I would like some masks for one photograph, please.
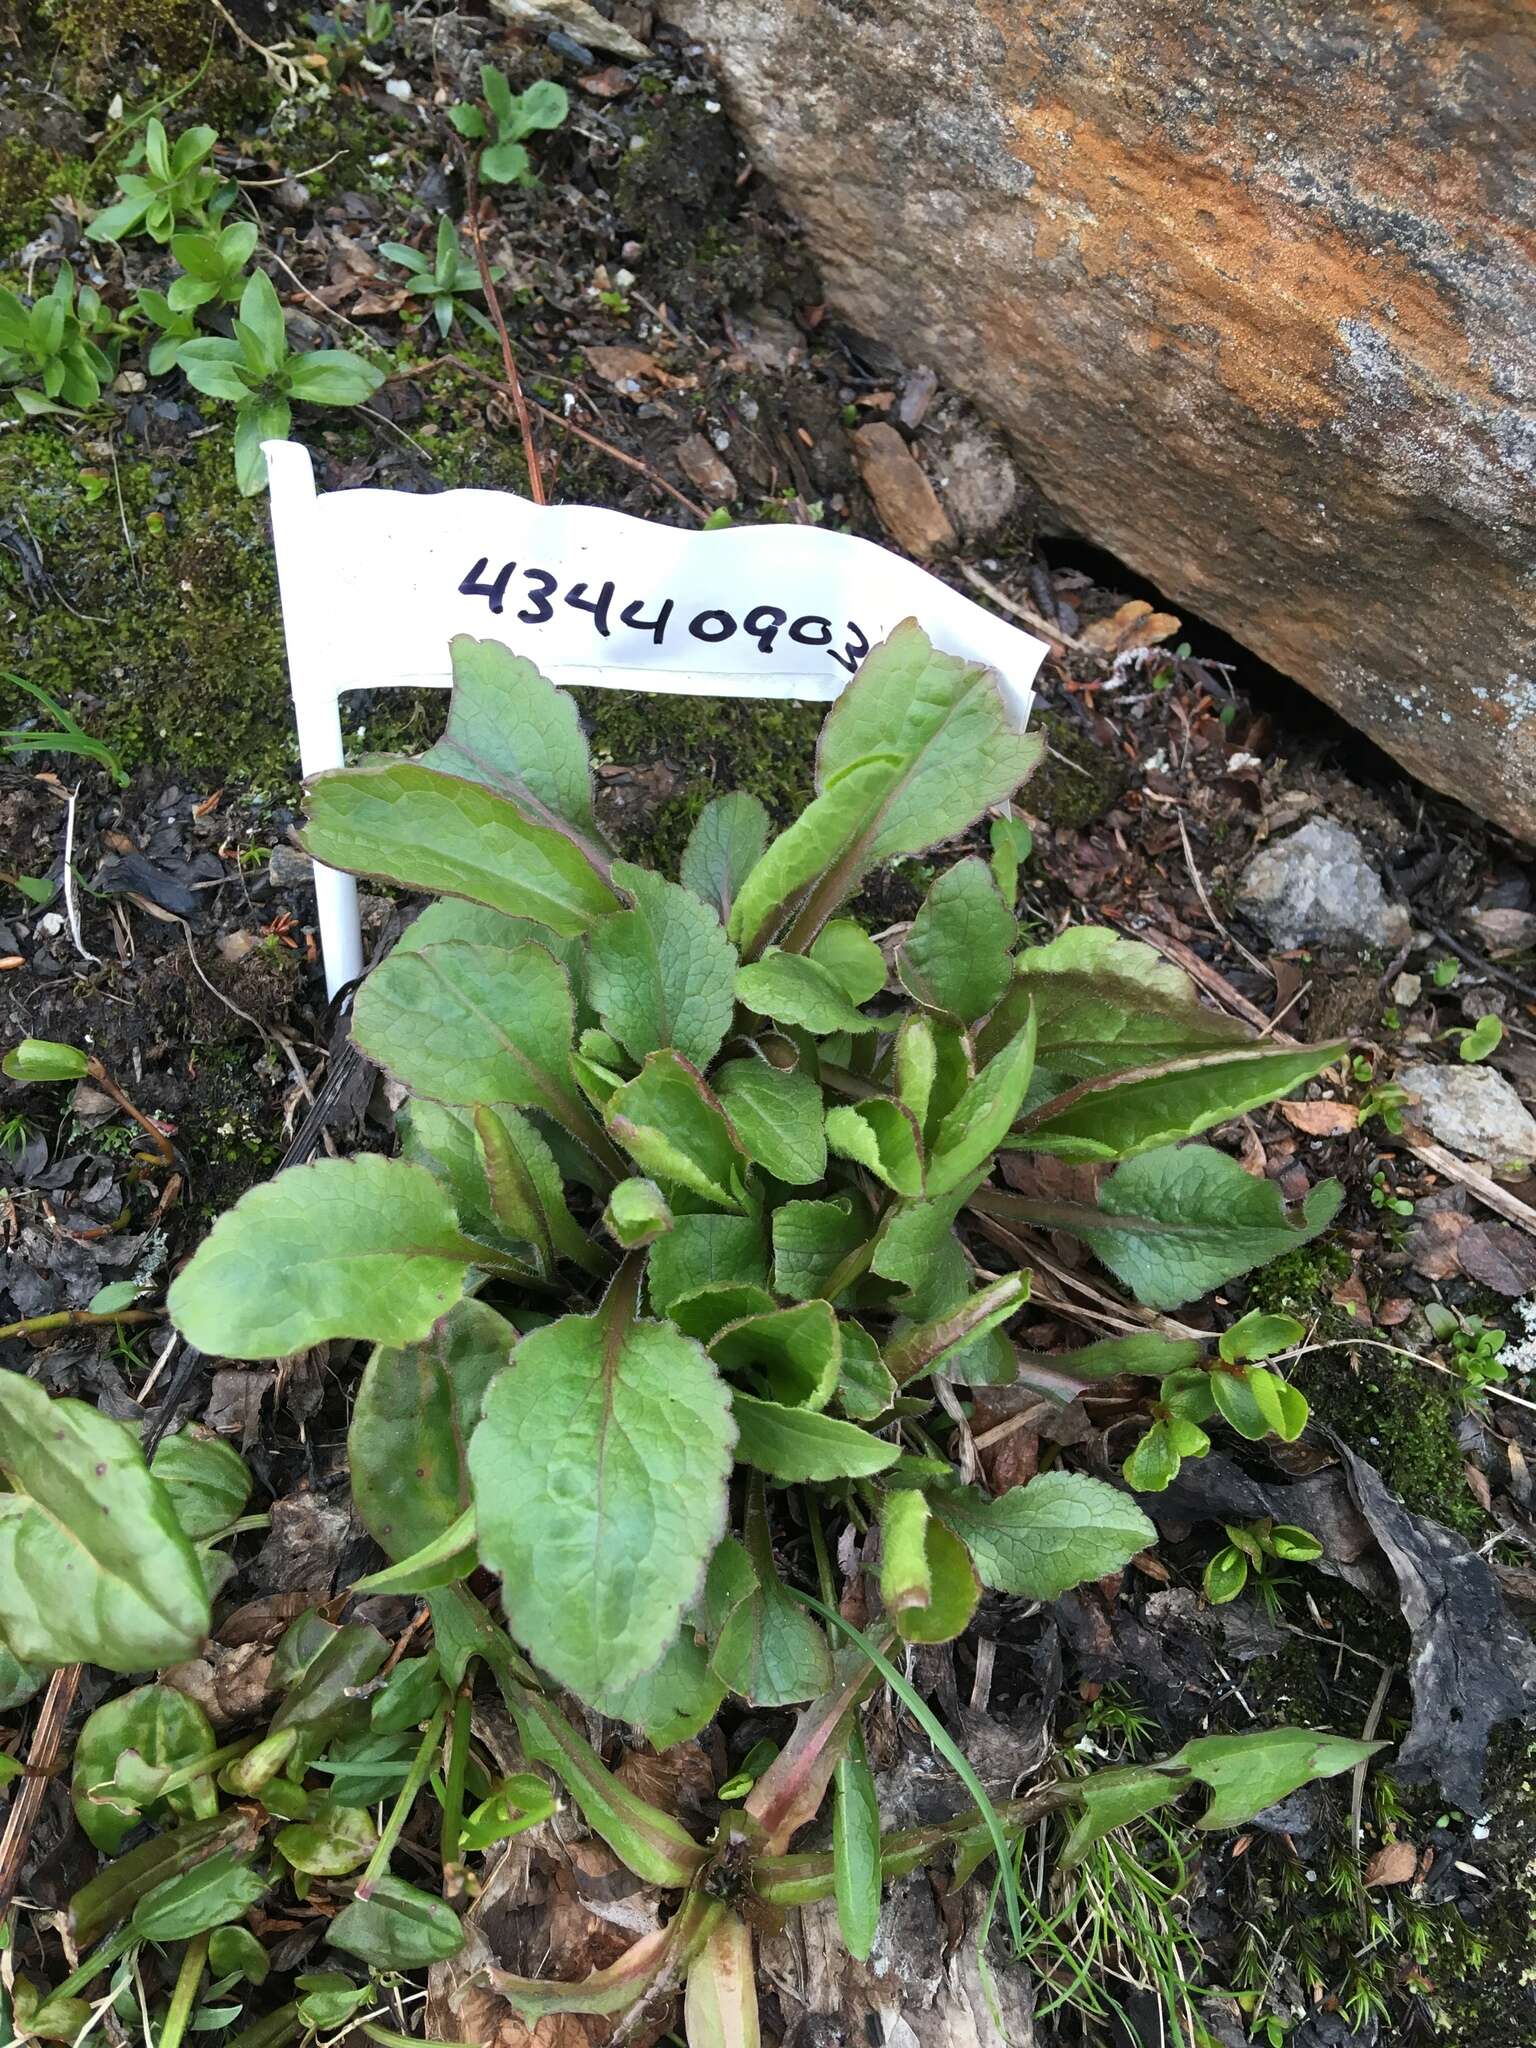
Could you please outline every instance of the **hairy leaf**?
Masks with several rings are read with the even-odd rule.
[[[682,884],[713,909],[723,924],[729,921],[737,893],[765,850],[769,826],[768,813],[758,798],[744,792],[731,792],[706,804],[693,828],[681,859]]]
[[[826,1171],[827,1145],[820,1088],[806,1072],[782,1070],[757,1057],[729,1061],[712,1076],[712,1083],[746,1154],[780,1181],[796,1186],[815,1184]]]
[[[604,1224],[621,1248],[627,1250],[643,1248],[674,1227],[674,1217],[657,1183],[645,1178],[629,1177],[617,1183],[610,1193],[604,1212]]]
[[[718,920],[693,892],[625,862],[613,868],[613,882],[631,898],[634,908],[600,920],[589,935],[586,988],[603,1024],[636,1061],[669,1047],[701,1069],[714,1057],[730,1028],[734,1010],[733,983],[738,959]]]
[[[895,1461],[899,1446],[881,1441],[859,1426],[824,1414],[755,1398],[737,1391],[731,1402],[738,1429],[737,1460],[787,1483],[872,1475]]]
[[[747,1162],[721,1106],[698,1072],[676,1052],[664,1051],[649,1055],[639,1076],[616,1091],[608,1108],[608,1130],[643,1170],[664,1185],[680,1188],[724,1209],[746,1208],[744,1178]]]
[[[151,1461],[150,1472],[168,1492],[176,1516],[188,1538],[196,1542],[226,1528],[242,1514],[252,1489],[252,1476],[234,1447],[213,1436],[194,1436],[184,1429],[160,1442]]]
[[[939,1122],[930,1152],[928,1187],[934,1195],[950,1190],[983,1167],[1003,1141],[1029,1089],[1035,1061],[1036,1027],[1031,1013],[1018,1033],[1008,1041],[967,1085],[956,1104]]]
[[[773,1566],[771,1545],[758,1544],[758,1564],[743,1544],[728,1536],[719,1546],[710,1562],[703,1603],[713,1647],[709,1665],[720,1684],[756,1707],[767,1708],[798,1704],[816,1697],[833,1683],[833,1665],[823,1632],[811,1616],[784,1589]]]
[[[1016,920],[1003,901],[988,865],[973,855],[942,873],[930,888],[898,956],[898,970],[904,987],[919,1003],[951,1014],[969,1026],[991,1011],[1008,988],[1012,972],[1011,952],[1017,936]]]
[[[875,1023],[852,1004],[839,978],[819,961],[771,948],[760,961],[741,967],[735,975],[735,994],[742,1003],[785,1026],[797,1026],[819,1035],[844,1032],[863,1033],[875,1029]]]
[[[458,634],[449,643],[454,682],[443,737],[420,759],[426,767],[481,784],[513,802],[534,824],[574,827],[591,848],[597,845],[587,744],[572,697],[546,680],[530,661],[515,655],[502,643]]]
[[[421,1340],[462,1294],[477,1247],[460,1233],[449,1197],[424,1168],[373,1154],[291,1168],[245,1194],[219,1221],[168,1291],[170,1317],[188,1342],[215,1356],[239,1359],[279,1358],[311,1348],[327,1338],[344,1336],[397,1345]]]
[[[966,1545],[985,1585],[1031,1599],[1052,1600],[1072,1587],[1119,1570],[1139,1551],[1156,1543],[1156,1530],[1133,1502],[1116,1488],[1081,1474],[1053,1470],[988,1502],[967,1490],[934,1494],[932,1509]]]
[[[916,1117],[904,1103],[885,1097],[872,1096],[851,1104],[840,1104],[826,1111],[826,1139],[832,1150],[865,1166],[899,1194],[913,1199],[923,1193],[924,1167],[921,1134]]]
[[[714,1215],[687,1215],[676,1217],[673,1229],[649,1248],[645,1278],[651,1307],[657,1315],[675,1317],[678,1305],[703,1290],[721,1288],[763,1290],[767,1279],[767,1255],[760,1222],[755,1218]]]
[[[567,1316],[524,1337],[508,1370],[492,1383],[469,1455],[484,1561],[501,1574],[509,1626],[536,1661],[562,1683],[585,1695],[626,1685],[661,1660],[723,1528],[733,1434],[727,1393],[701,1347],[668,1325],[632,1320],[613,1294],[598,1316]]]
[[[594,1695],[590,1703],[601,1714],[638,1728],[655,1749],[662,1750],[694,1737],[712,1720],[728,1688],[711,1672],[708,1654],[686,1622],[655,1668],[622,1687],[606,1689]]]
[[[774,1290],[793,1299],[802,1300],[818,1296],[847,1258],[870,1240],[874,1222],[862,1197],[851,1193],[828,1200],[796,1200],[784,1204],[772,1213]]]
[[[885,958],[877,944],[856,921],[837,917],[824,926],[810,947],[808,957],[831,973],[854,1006],[868,1002],[885,988],[888,976]]]
[[[830,1304],[818,1299],[742,1319],[723,1328],[708,1344],[712,1357],[727,1372],[752,1374],[772,1398],[788,1405],[824,1409],[838,1385],[842,1359],[841,1328]]]

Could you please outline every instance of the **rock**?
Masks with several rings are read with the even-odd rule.
[[[1288,838],[1267,843],[1248,865],[1238,897],[1238,906],[1280,950],[1309,945],[1394,949],[1406,941],[1411,926],[1407,911],[1387,900],[1379,875],[1369,863],[1357,836],[1328,818],[1313,819]]]
[[[1524,950],[1536,945],[1536,913],[1519,909],[1494,907],[1473,909],[1468,918],[1468,923],[1478,943],[1493,952],[1510,952]]]
[[[832,308],[855,330],[934,370],[1001,424],[1063,527],[1115,551],[1181,609],[1215,623],[1334,705],[1415,773],[1528,839],[1536,839],[1536,677],[1528,652],[1536,622],[1536,514],[1528,401],[1536,371],[1526,243],[1536,222],[1536,159],[1527,142],[1536,78],[1536,15],[1530,6],[1402,0],[1389,19],[1367,0],[1318,9],[1247,0],[1196,11],[1176,0],[1043,0],[1027,8],[983,0],[664,0],[658,12],[710,47],[738,130],[803,224]]]
[[[971,416],[940,434],[933,459],[943,503],[963,538],[977,541],[996,533],[1015,511],[1021,497],[1016,468],[1001,437]]]
[[[313,861],[311,856],[301,849],[280,842],[272,847],[268,864],[268,879],[273,887],[282,889],[306,887],[313,882]]]
[[[732,503],[740,493],[734,473],[703,434],[694,433],[680,442],[674,452],[680,469],[708,503],[718,506]]]
[[[1508,1081],[1499,1073],[1482,1064],[1441,1065],[1418,1063],[1398,1069],[1397,1082],[1419,1101],[1419,1117],[1436,1140],[1464,1156],[1505,1167],[1528,1166],[1536,1159],[1536,1123]]]
[[[927,477],[899,433],[886,423],[874,423],[857,429],[851,436],[856,461],[882,524],[898,545],[909,553],[924,558],[955,544],[956,534]]]

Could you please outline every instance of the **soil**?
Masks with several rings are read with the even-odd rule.
[[[442,107],[473,92],[481,60],[569,85],[574,114],[538,148],[539,184],[486,196],[481,221],[528,392],[550,496],[688,524],[678,444],[702,431],[736,474],[735,519],[815,522],[890,543],[857,477],[849,430],[891,418],[936,467],[938,422],[965,418],[951,395],[920,405],[925,376],[839,328],[788,220],[740,152],[697,52],[657,35],[644,62],[588,61],[477,8],[400,10],[386,44],[361,46],[357,7],[306,92],[192,0],[59,0],[0,19],[0,285],[29,291],[66,255],[118,310],[169,267],[146,241],[109,254],[81,240],[81,218],[110,198],[122,141],[109,102],[218,126],[217,163],[257,221],[299,342],[386,348],[399,366],[368,411],[301,417],[322,486],[528,488],[494,342],[461,325],[450,353],[408,320],[382,240],[425,246],[465,194]],[[1,675],[0,1039],[53,1038],[85,1047],[175,1146],[170,1170],[99,1088],[0,1086],[6,1257],[0,1322],[84,1306],[109,1279],[160,1287],[234,1197],[289,1158],[390,1143],[391,1113],[326,1001],[296,820],[302,813],[264,501],[235,492],[226,412],[173,376],[143,382],[134,349],[102,406],[83,418],[7,419],[0,433],[0,665],[51,694],[114,761],[40,744],[53,716]],[[1286,1032],[1354,1040],[1356,1075],[1306,1092],[1340,1104],[1490,1008],[1506,1023],[1494,1065],[1536,1095],[1536,988],[1529,954],[1487,959],[1468,912],[1533,904],[1525,853],[1390,769],[1195,620],[1129,651],[1108,625],[1140,586],[1031,523],[1023,479],[1013,511],[936,567],[970,596],[962,562],[1055,631],[1035,721],[1050,750],[1022,805],[1035,837],[1019,905],[1040,936],[1086,918],[1186,950]],[[1411,1883],[1368,1891],[1346,1786],[1319,1793],[1296,1824],[1189,1850],[1183,1905],[1218,2040],[1536,2042],[1532,1744],[1506,1727],[1489,1763],[1486,1816],[1443,1811],[1433,1790],[1371,1773],[1362,1848],[1411,1838],[1423,1859]],[[1520,1274],[1500,1292],[1454,1245],[1497,1220],[1428,1169],[1379,1118],[1319,1136],[1270,1110],[1220,1138],[1293,1200],[1331,1174],[1348,1192],[1327,1238],[1193,1313],[1224,1323],[1255,1304],[1303,1317],[1317,1347],[1295,1367],[1317,1422],[1375,1465],[1407,1506],[1481,1546],[1530,1605],[1532,1414],[1470,1393],[1422,1315],[1432,1297],[1522,1337]],[[977,1628],[995,1647],[982,1687],[974,1634],[918,1674],[945,1709],[975,1695],[1006,1735],[1041,1717],[1104,1760],[1158,1752],[1198,1729],[1303,1718],[1359,1732],[1387,1666],[1378,1732],[1396,1741],[1408,1725],[1407,1634],[1397,1615],[1319,1574],[1296,1573],[1262,1605],[1195,1613],[1210,1524],[1164,1547],[1155,1566],[1033,1614],[989,1600]],[[162,1433],[191,1414],[234,1436],[275,1502],[346,1500],[342,1442],[355,1362],[338,1347],[268,1374],[167,1357],[154,1324],[0,1340],[0,1362]],[[748,787],[785,821],[810,795],[817,709],[585,692],[604,826],[621,849],[670,868],[709,795]],[[1316,810],[1357,829],[1426,934],[1402,960],[1271,956],[1232,908],[1244,862],[1263,837]],[[384,692],[351,700],[352,738],[370,751],[416,750],[436,733],[443,701]],[[27,1894],[52,1907],[90,1865],[59,1792],[48,1793],[32,1847]],[[875,881],[862,908],[882,926],[910,916],[935,866],[909,860]],[[238,4],[241,37],[317,53],[315,16]],[[278,1593],[272,1550],[247,1538],[228,1604]],[[592,350],[638,348],[657,368],[629,395],[591,367]],[[1040,2041],[1159,2039],[1063,2012],[1038,2024]],[[718,1780],[762,1731],[750,1716],[706,1739]],[[377,892],[364,900],[367,944],[382,949],[410,909]],[[332,1564],[337,1587],[367,1567],[343,1519]],[[1037,1350],[1088,1334],[1039,1315],[1020,1334]],[[562,407],[621,456],[560,432]],[[1283,2037],[1245,2031],[1267,2011],[1286,2020]],[[880,1761],[893,1771],[913,1746],[907,1730]],[[777,2037],[794,2031],[788,2003],[767,2015]],[[1429,1364],[1362,1346],[1384,1336]]]

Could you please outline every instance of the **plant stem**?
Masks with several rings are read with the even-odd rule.
[[[411,1809],[427,1778],[447,1717],[449,1702],[444,1698],[433,1712],[412,1765],[355,1894],[360,1901],[369,1899],[377,1882],[386,1871],[395,1846],[403,1830]]]
[[[0,1339],[12,1339],[64,1328],[141,1324],[162,1320],[163,1311],[132,1309],[103,1313],[94,1313],[85,1309],[53,1312],[26,1318],[0,1326]]]
[[[444,1792],[440,1855],[445,1871],[459,1861],[459,1843],[471,1728],[472,1700],[468,1689],[461,1689],[455,1700]]]
[[[48,1995],[50,2002],[75,1997],[106,1969],[116,1963],[138,1941],[130,1923],[126,1923],[114,1933],[106,1937],[79,1966]]]
[[[88,1062],[88,1074],[100,1090],[108,1095],[150,1138],[163,1165],[173,1168],[176,1162],[174,1149],[164,1131],[136,1107],[110,1075],[100,1060],[93,1057]]]
[[[192,2014],[206,1959],[210,1934],[205,1931],[192,1939],[184,1952],[165,2021],[159,2037],[158,2048],[179,2048]]]
[[[531,499],[541,507],[548,502],[534,439],[531,418],[491,268],[484,249],[479,221],[479,193],[478,152],[461,144],[466,174],[466,216],[484,294],[500,343],[507,395],[511,398],[523,446]]]
[[[162,1797],[222,1768],[254,1747],[261,1737],[253,1735],[242,1738],[191,1762],[170,1773],[162,1785],[158,1796]]]

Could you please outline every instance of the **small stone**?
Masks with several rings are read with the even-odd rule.
[[[675,452],[679,468],[705,499],[715,505],[729,504],[737,498],[739,487],[734,473],[703,434],[697,432],[680,441]]]
[[[1527,949],[1536,943],[1536,913],[1510,908],[1479,908],[1471,912],[1468,922],[1479,943],[1494,953]]]
[[[897,416],[902,426],[914,431],[922,422],[938,390],[938,379],[931,367],[921,366],[910,374],[904,382],[897,410]]]
[[[1419,975],[1405,971],[1399,975],[1393,985],[1391,993],[1393,1002],[1402,1009],[1408,1009],[1418,1002],[1422,991],[1422,979]]]
[[[977,541],[996,533],[1014,513],[1020,498],[1018,473],[999,436],[972,422],[941,440],[936,460],[944,504],[963,537]]]
[[[271,849],[268,868],[268,880],[274,888],[307,887],[313,880],[313,861],[308,853],[280,842]]]
[[[851,435],[855,457],[882,524],[900,547],[913,556],[925,557],[954,545],[957,536],[927,477],[895,428],[879,421],[860,428]]]
[[[1419,1101],[1418,1115],[1436,1140],[1465,1157],[1488,1161],[1497,1167],[1529,1167],[1536,1158],[1536,1123],[1508,1081],[1499,1073],[1482,1064],[1439,1065],[1420,1063],[1398,1069],[1397,1082]]]
[[[1407,910],[1388,901],[1378,873],[1370,864],[1356,835],[1330,819],[1313,819],[1288,838],[1265,845],[1247,867],[1237,905],[1280,950],[1311,945],[1347,948],[1367,945],[1390,951],[1406,942],[1411,926]]]

